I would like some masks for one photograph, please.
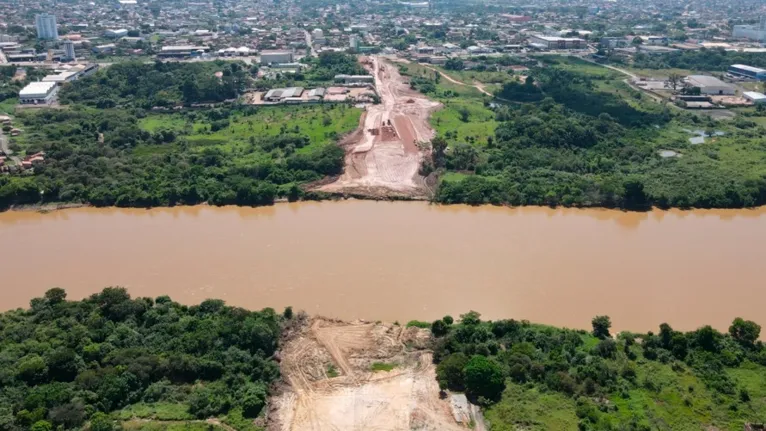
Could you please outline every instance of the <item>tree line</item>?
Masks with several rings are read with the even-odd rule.
[[[434,200],[443,203],[588,206],[613,207],[640,210],[652,207],[703,207],[736,208],[766,204],[766,179],[751,169],[718,161],[717,146],[707,146],[704,159],[672,159],[663,161],[658,154],[658,147],[668,140],[662,131],[676,122],[696,128],[715,129],[722,126],[689,114],[643,101],[645,96],[611,78],[585,74],[554,65],[533,72],[525,82],[507,82],[497,93],[499,106],[494,107],[495,118],[499,125],[484,147],[466,143],[447,148],[442,136],[432,140],[433,153],[423,172],[441,169],[467,174],[440,182]],[[753,140],[764,129],[751,121],[739,119],[732,122],[734,136],[742,143],[753,141],[752,152],[758,149]],[[685,139],[663,145],[686,145]]]
[[[271,359],[277,349],[282,324],[287,319],[270,308],[256,312],[229,306],[220,300],[207,300],[198,305],[186,306],[173,301],[168,296],[131,298],[124,288],[111,287],[80,301],[68,301],[64,289],[55,288],[32,300],[28,310],[17,309],[0,315],[0,430],[23,430],[80,429],[88,424],[91,430],[107,431],[115,427],[107,414],[133,404],[166,402],[184,405],[190,414],[199,418],[224,415],[233,411],[246,418],[256,418],[265,404],[269,384],[279,376],[278,365]]]
[[[0,175],[0,209],[14,205],[50,202],[78,202],[102,206],[150,207],[154,206],[191,205],[206,202],[216,205],[268,205],[281,196],[293,200],[305,195],[297,185],[342,173],[344,150],[336,145],[327,145],[312,151],[297,152],[311,141],[306,135],[286,130],[279,136],[252,137],[246,147],[237,151],[227,150],[218,145],[191,144],[182,132],[164,129],[152,133],[140,128],[137,120],[143,115],[141,110],[110,109],[106,110],[72,109],[68,110],[45,110],[20,114],[19,118],[29,132],[26,152],[46,151],[45,164],[35,167],[34,175]],[[200,115],[213,127],[227,128],[231,115],[249,115],[254,108],[231,109],[201,110]],[[238,159],[249,155],[254,161],[242,164]]]
[[[67,84],[62,89],[59,95],[60,102],[67,104],[79,103],[103,109],[118,107],[135,107],[149,110],[154,107],[169,107],[199,103],[214,103],[237,98],[249,84],[250,72],[243,63],[219,61],[210,62],[180,63],[158,61],[151,64],[136,62],[117,63],[92,75]]]

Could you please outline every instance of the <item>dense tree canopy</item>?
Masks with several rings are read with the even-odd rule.
[[[102,415],[132,404],[165,402],[185,406],[189,414],[202,418],[225,414],[236,408],[246,417],[257,417],[265,403],[268,384],[278,377],[278,367],[270,358],[277,350],[282,318],[271,309],[255,312],[228,306],[221,300],[208,300],[191,307],[176,303],[166,296],[151,298],[131,298],[124,288],[110,287],[81,301],[67,301],[63,289],[51,289],[41,298],[32,299],[30,310],[9,311],[0,315],[0,426],[3,430],[80,428],[89,419],[91,429],[111,429],[112,420]]]
[[[299,131],[287,130],[277,135],[249,137],[249,142],[236,151],[218,144],[227,142],[204,136],[228,128],[231,120],[254,114],[254,108],[235,109],[223,108],[187,113],[188,121],[199,123],[206,131],[193,143],[186,137],[187,131],[163,128],[150,132],[138,126],[139,118],[146,115],[144,111],[119,109],[101,110],[78,109],[30,111],[18,117],[31,134],[26,138],[28,154],[41,150],[46,152],[46,164],[35,168],[35,175],[0,175],[0,209],[16,204],[26,204],[51,201],[88,203],[99,206],[120,206],[143,207],[198,203],[256,205],[272,204],[279,194],[295,199],[303,192],[288,184],[318,180],[326,175],[336,175],[342,171],[344,151],[331,143],[317,147],[310,151],[298,151],[313,141]]]
[[[766,204],[766,178],[762,173],[762,149],[759,138],[765,130],[754,122],[740,117],[731,122],[718,122],[658,103],[628,86],[609,71],[577,59],[543,59],[545,67],[533,69],[525,82],[507,82],[496,92],[497,98],[493,105],[494,134],[478,145],[470,135],[443,150],[443,136],[434,140],[432,167],[461,172],[444,178],[436,192],[435,201],[445,203],[532,205],[597,206],[642,210],[652,207],[740,207]],[[725,130],[726,137],[708,141],[703,147],[688,143],[692,130]],[[665,158],[663,150],[672,149],[684,156]]]
[[[129,106],[150,109],[154,107],[170,107],[182,104],[221,102],[230,99],[236,99],[246,87],[250,73],[242,63],[221,61],[188,63],[162,62],[158,61],[153,64],[130,62],[115,64],[90,76],[65,85],[59,96],[62,103],[82,103],[100,108],[112,108],[116,106]]]

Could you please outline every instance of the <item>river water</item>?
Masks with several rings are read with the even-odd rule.
[[[765,324],[766,286],[766,209],[727,211],[654,211],[640,214],[606,210],[438,206],[421,203],[352,201],[284,204],[261,208],[213,207],[204,206],[154,209],[72,209],[43,214],[32,212],[0,212],[0,309],[23,307],[50,287],[64,287],[74,300],[111,285],[126,286],[134,297],[167,295],[189,305],[215,296],[230,304],[250,308],[291,306],[316,314],[347,319],[389,320],[431,319],[475,309],[488,318],[506,317],[577,328],[588,328],[593,315],[609,314],[616,329],[653,330],[663,321],[686,331],[708,323],[724,331],[737,315]]]

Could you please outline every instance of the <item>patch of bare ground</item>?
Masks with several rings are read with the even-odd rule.
[[[463,431],[468,425],[457,424],[452,412],[449,400],[440,398],[431,352],[426,348],[430,340],[430,331],[417,328],[406,328],[396,325],[358,321],[350,323],[318,317],[310,319],[302,315],[288,332],[279,355],[283,382],[269,402],[268,431],[397,431],[412,430],[435,431]],[[372,363],[397,364],[391,371],[372,371]]]
[[[317,190],[341,194],[383,198],[388,197],[427,198],[430,192],[423,177],[419,173],[420,165],[428,150],[427,144],[435,134],[428,123],[429,115],[441,105],[412,90],[399,73],[396,66],[377,56],[361,59],[375,79],[375,84],[381,103],[368,106],[357,130],[342,140],[341,144],[346,150],[344,174],[331,183],[319,186]]]

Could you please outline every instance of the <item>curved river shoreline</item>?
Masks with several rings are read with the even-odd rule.
[[[134,297],[167,295],[189,305],[213,297],[247,308],[292,306],[310,313],[346,319],[389,320],[431,319],[475,309],[488,318],[513,318],[576,328],[589,328],[593,315],[609,314],[616,329],[655,330],[662,321],[686,331],[708,323],[724,331],[737,315],[764,324],[766,241],[766,208],[747,210],[656,211],[641,213],[606,210],[440,206],[419,202],[352,201],[302,202],[256,208],[200,206],[150,209],[67,209],[46,214],[14,211],[0,213],[0,267],[2,271],[0,310],[27,306],[30,299],[57,285],[66,289],[71,299],[81,298],[112,284],[126,286]]]

